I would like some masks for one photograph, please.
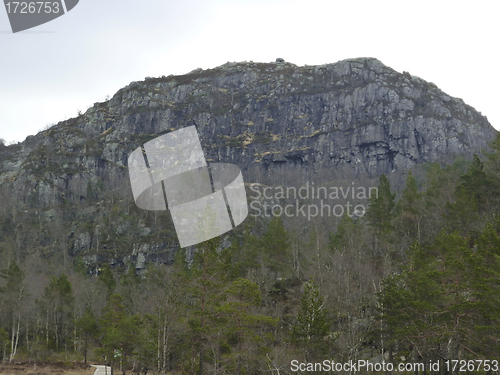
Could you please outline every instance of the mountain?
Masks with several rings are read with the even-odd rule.
[[[356,58],[325,65],[299,67],[279,59],[274,63],[229,63],[207,71],[199,69],[185,75],[151,78],[132,83],[120,90],[108,102],[96,103],[83,114],[58,124],[16,145],[0,146],[0,245],[4,259],[32,256],[61,258],[65,265],[81,256],[94,272],[104,260],[118,267],[132,262],[137,269],[144,269],[149,261],[169,263],[178,247],[176,236],[169,213],[142,211],[135,206],[128,177],[127,158],[133,150],[159,135],[195,124],[208,161],[228,162],[240,166],[246,184],[301,186],[307,181],[326,183],[337,180],[372,179],[384,173],[397,175],[416,165],[428,162],[448,163],[460,155],[468,158],[486,148],[496,133],[485,117],[459,99],[449,96],[432,84],[405,72],[399,73],[373,58]]]

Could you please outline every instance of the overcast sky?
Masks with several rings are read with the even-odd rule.
[[[500,116],[497,102],[500,77],[497,72],[500,30],[498,0],[480,1],[360,1],[310,0],[306,1],[256,0],[187,0],[183,1],[161,0],[138,1],[126,0],[80,0],[79,4],[67,14],[51,22],[23,32],[12,34],[5,9],[0,9],[0,137],[8,142],[19,141],[51,124],[76,116],[79,110],[84,111],[95,102],[103,100],[131,82],[157,76],[186,73],[197,68],[213,68],[229,61],[271,62],[278,57],[301,66],[323,64],[356,57],[375,57],[399,72],[406,71],[436,84],[449,95],[461,98],[484,114],[495,128],[500,129]]]

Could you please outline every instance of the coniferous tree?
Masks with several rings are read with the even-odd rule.
[[[466,173],[459,177],[461,181],[456,190],[458,190],[471,197],[472,197],[477,204],[477,208],[480,208],[486,211],[490,195],[491,181],[485,172],[483,163],[475,153],[473,159]]]
[[[352,247],[352,246],[360,237],[364,229],[359,221],[357,221],[347,215],[344,215],[341,220],[339,224],[335,233],[331,233],[329,237],[329,247],[331,251],[336,252],[343,252]]]
[[[424,213],[422,218],[421,233],[421,243],[426,245],[432,243],[437,235],[443,227],[447,225],[445,216],[448,211],[449,202],[453,200],[456,186],[459,181],[460,173],[465,169],[464,165],[465,161],[461,158],[457,158],[453,164],[444,167],[437,163],[432,163],[426,166],[427,173],[425,177],[426,189],[423,193],[423,207]]]
[[[470,264],[471,270],[470,274],[471,296],[472,309],[475,314],[475,322],[473,327],[476,334],[475,339],[469,344],[475,344],[476,351],[482,353],[488,358],[494,359],[495,355],[500,351],[500,345],[498,338],[500,335],[500,296],[498,292],[500,288],[500,238],[494,229],[493,225],[488,222],[485,228],[477,240],[477,251],[470,258]]]
[[[492,184],[492,180],[487,176],[483,169],[483,164],[475,154],[473,160],[466,172],[460,176],[460,180],[455,189],[455,195],[454,200],[446,204],[446,212],[444,216],[447,222],[448,228],[455,230],[464,235],[469,235],[476,238],[481,230],[481,216],[486,216],[490,210],[489,201],[493,202],[493,198],[494,194],[490,192]]]
[[[139,328],[141,327],[141,321],[139,315],[131,315],[127,314],[123,301],[123,297],[118,294],[114,294],[109,297],[108,302],[100,319],[102,346],[97,352],[110,362],[112,370],[117,359],[121,364],[135,354],[136,346],[141,344],[137,342]]]
[[[422,195],[418,190],[417,182],[410,169],[406,181],[406,185],[403,190],[402,195],[395,208],[397,215],[396,222],[395,220],[397,234],[405,239],[406,247],[416,240],[420,242],[420,229],[422,210]]]
[[[292,326],[290,337],[290,341],[296,345],[305,348],[306,360],[310,360],[309,356],[317,352],[328,348],[328,337],[330,333],[331,322],[327,314],[323,298],[320,294],[318,286],[313,282],[304,284],[304,291],[302,295],[300,306],[297,315],[297,321]]]
[[[278,319],[263,315],[251,312],[261,304],[261,294],[258,285],[246,279],[239,278],[228,286],[227,290],[228,298],[218,309],[223,317],[223,326],[226,337],[225,341],[232,347],[225,355],[229,362],[226,366],[232,369],[232,373],[242,374],[242,367],[250,368],[255,367],[255,360],[258,359],[263,363],[269,350],[265,345],[267,341],[273,340],[273,335],[269,332],[264,328],[278,325]],[[259,344],[259,350],[252,350],[252,344]],[[244,371],[247,373],[252,371]]]
[[[431,246],[423,247],[415,243],[409,254],[409,261],[402,273],[394,274],[385,280],[382,292],[378,295],[378,299],[386,344],[404,350],[411,351],[411,358],[418,357],[422,360],[443,358],[448,359],[465,359],[474,353],[473,359],[492,358],[499,348],[497,336],[500,331],[500,298],[497,293],[500,286],[500,239],[489,224],[479,237],[476,244],[471,248],[470,239],[462,237],[457,233],[448,234],[442,231]]]
[[[42,299],[39,303],[45,315],[46,323],[46,343],[49,344],[49,338],[53,338],[56,351],[60,350],[60,343],[64,343],[65,351],[70,340],[70,335],[73,322],[73,304],[74,300],[71,283],[68,279],[67,275],[62,274],[58,277],[54,276],[49,284],[45,289]]]
[[[215,238],[201,243],[194,255],[193,263],[189,266],[180,267],[177,276],[184,282],[185,303],[186,311],[185,322],[188,328],[190,358],[188,362],[192,372],[196,371],[200,375],[205,373],[204,368],[209,344],[213,343],[221,324],[221,316],[216,309],[228,298],[225,290],[230,280],[238,274],[231,262],[233,249],[229,248],[218,251],[220,244],[220,238]],[[220,359],[220,353],[216,352],[211,355],[214,363]]]
[[[418,190],[417,182],[410,169],[406,181],[406,185],[402,193],[401,199],[398,203],[398,207],[400,212],[408,213],[416,216],[419,212],[421,207],[420,207],[419,203],[421,196]]]
[[[408,255],[410,259],[407,266],[400,273],[391,275],[384,280],[382,292],[378,296],[379,309],[383,323],[383,328],[380,333],[384,346],[393,349],[398,347],[399,354],[415,360],[418,355],[424,357],[429,355],[428,351],[431,347],[430,343],[442,341],[445,335],[444,330],[442,310],[444,298],[444,292],[441,286],[440,271],[428,263],[429,255],[428,250],[422,247],[418,243],[414,243]]]
[[[245,277],[253,277],[256,272],[262,267],[262,253],[259,238],[255,235],[251,233],[251,229],[247,226],[243,231],[241,241],[234,246],[234,259],[239,265],[240,276]]]
[[[372,236],[373,260],[383,258],[389,251],[389,245],[393,228],[392,221],[394,216],[395,198],[396,194],[391,192],[391,187],[390,182],[386,176],[382,175],[379,180],[379,184],[377,190],[377,194],[371,197],[370,203],[367,212],[368,223],[373,232]]]
[[[393,209],[395,205],[395,198],[396,194],[391,192],[391,186],[390,182],[384,173],[380,178],[376,196],[371,198],[369,207],[367,213],[368,222],[375,230],[377,235],[386,234],[391,228],[391,220],[393,216]]]
[[[288,234],[285,228],[281,217],[273,217],[270,222],[266,231],[261,240],[261,244],[265,258],[264,259],[265,264],[274,275],[276,280],[278,273],[286,271],[290,266],[291,257],[290,252],[290,242]]]
[[[84,314],[78,319],[74,322],[79,333],[80,337],[83,342],[83,347],[84,363],[87,363],[87,355],[89,347],[93,344],[99,333],[98,321],[94,315],[91,308],[88,306],[85,310]]]
[[[112,295],[116,287],[116,281],[114,277],[113,272],[110,267],[109,264],[104,264],[99,271],[99,275],[98,278],[105,286],[107,290],[108,297]]]
[[[456,189],[454,201],[446,203],[446,211],[444,215],[446,226],[450,231],[456,230],[463,235],[469,235],[476,236],[479,225],[479,220],[478,203],[474,196],[467,193],[467,191],[463,189]]]

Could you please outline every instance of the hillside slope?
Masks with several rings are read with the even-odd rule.
[[[485,117],[463,102],[444,93],[433,84],[406,73],[399,73],[372,58],[357,58],[326,65],[299,67],[289,63],[228,63],[215,69],[194,71],[186,75],[146,79],[141,82],[134,82],[119,91],[108,102],[96,103],[83,114],[58,124],[18,144],[0,148],[0,244],[6,253],[20,259],[29,253],[47,257],[57,256],[68,262],[81,255],[90,266],[106,260],[117,266],[132,262],[140,270],[149,261],[170,262],[178,244],[168,212],[145,212],[135,207],[128,179],[127,158],[132,150],[163,133],[196,124],[207,160],[233,163],[242,168],[245,183],[299,186],[307,181],[326,183],[333,180],[375,178],[382,174],[398,173],[418,164],[433,161],[450,162],[458,155],[471,156],[487,146],[496,133]]]

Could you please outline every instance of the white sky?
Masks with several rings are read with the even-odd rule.
[[[495,128],[500,129],[500,117],[496,101],[500,78],[498,74],[500,25],[498,21],[499,0],[468,1],[454,0],[387,1],[311,0],[306,1],[256,0],[155,0],[143,1],[121,0],[80,0],[79,4],[67,14],[51,22],[23,32],[12,34],[6,12],[0,7],[0,137],[8,142],[21,141],[48,125],[73,117],[131,82],[157,76],[186,73],[197,68],[213,68],[229,61],[271,62],[280,57],[298,65],[317,65],[357,57],[375,57],[399,72],[405,71],[434,83],[450,95],[460,98],[486,115]]]

